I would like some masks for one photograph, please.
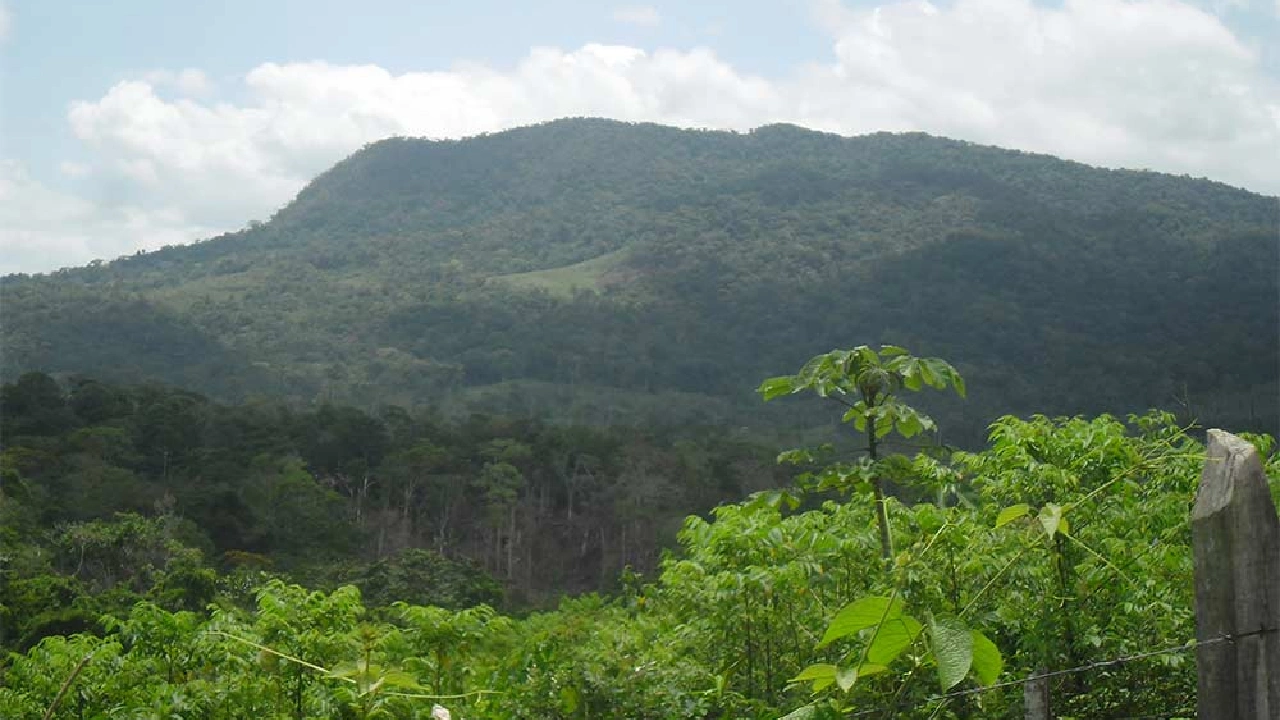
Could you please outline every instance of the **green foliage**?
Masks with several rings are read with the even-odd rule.
[[[766,401],[788,394],[810,391],[823,398],[850,399],[843,402],[848,408],[842,420],[879,440],[895,430],[907,439],[935,427],[931,418],[900,402],[897,397],[902,390],[918,391],[926,386],[942,390],[951,385],[962,398],[965,394],[965,381],[950,364],[938,358],[916,358],[898,346],[884,346],[878,351],[865,345],[849,350],[837,350],[812,358],[796,375],[772,378],[763,382],[758,391]]]
[[[370,145],[317,178],[267,223],[186,247],[174,247],[46,276],[0,280],[5,312],[0,380],[12,382],[28,370],[130,381],[160,380],[235,401],[266,393],[295,401],[444,408],[461,418],[477,410],[589,423],[731,423],[761,428],[820,427],[806,407],[757,409],[742,388],[856,336],[916,348],[953,360],[973,386],[971,403],[931,402],[926,408],[955,444],[978,448],[989,420],[1002,414],[1126,412],[1178,403],[1184,416],[1227,427],[1276,432],[1275,385],[1280,346],[1277,288],[1274,229],[1280,223],[1274,199],[1187,177],[1115,171],[916,134],[881,134],[847,138],[778,125],[736,135],[578,118],[456,142],[398,138]]]
[[[419,548],[409,548],[394,556],[372,563],[344,581],[356,585],[369,604],[376,606],[389,606],[398,601],[456,609],[499,604],[503,598],[503,587],[474,563],[452,560],[433,551]]]
[[[436,702],[467,718],[668,718],[827,718],[870,709],[901,717],[1022,717],[1021,688],[992,687],[1044,668],[1060,669],[1182,644],[1194,636],[1188,508],[1203,461],[1203,448],[1165,413],[1131,418],[1004,418],[993,425],[988,449],[913,460],[901,470],[964,485],[972,503],[903,505],[891,498],[897,554],[887,574],[879,563],[873,506],[859,498],[818,503],[811,497],[793,509],[754,500],[719,506],[708,518],[690,517],[651,584],[630,575],[627,594],[611,601],[592,596],[562,601],[556,610],[512,619],[483,605],[457,610],[401,601],[388,608],[367,606],[355,586],[322,592],[271,579],[258,582],[248,608],[219,597],[210,608],[188,609],[133,597],[82,632],[45,637],[9,656],[0,685],[0,716],[19,718],[108,716],[240,718],[427,718]],[[1184,653],[1169,653],[1053,680],[1055,705],[1074,717],[1184,714],[1195,693],[1194,662]],[[485,442],[478,462],[533,463],[518,444]],[[89,537],[158,533],[165,526],[125,517],[118,528],[93,526]],[[51,574],[28,594],[68,592],[87,599],[83,587]],[[5,566],[5,604],[19,598],[12,565]],[[439,562],[412,554],[400,559],[405,571]],[[165,579],[185,557],[180,553],[156,575]],[[411,575],[383,590],[415,586]],[[939,699],[945,690],[979,692]],[[1273,455],[1267,469],[1280,482]]]
[[[685,515],[782,481],[765,448],[724,431],[694,429],[674,434],[559,426],[478,416],[457,424],[392,408],[375,415],[333,404],[302,411],[263,401],[228,407],[186,391],[154,386],[124,387],[81,378],[65,383],[36,373],[0,390],[12,410],[0,420],[15,431],[0,438],[0,646],[25,649],[47,635],[99,630],[102,614],[116,614],[142,598],[171,610],[201,610],[221,593],[233,604],[254,602],[254,587],[273,575],[327,590],[354,584],[377,607],[403,601],[458,609],[480,604],[551,607],[561,593],[616,588],[622,568],[652,573]]]
[[[965,381],[950,364],[938,358],[916,358],[898,346],[884,346],[878,351],[864,345],[850,350],[837,350],[812,358],[796,375],[777,377],[764,381],[758,390],[766,402],[784,395],[807,391],[837,401],[848,409],[841,419],[866,435],[869,462],[854,465],[834,464],[825,469],[818,484],[819,490],[850,484],[850,478],[857,478],[852,487],[870,485],[877,504],[877,520],[880,532],[882,555],[887,561],[894,555],[885,500],[884,476],[886,467],[880,465],[879,442],[895,430],[906,439],[935,428],[933,419],[897,399],[901,390],[917,391],[927,386],[942,390],[951,385],[962,398],[965,393]],[[780,461],[812,460],[812,452],[780,456]]]

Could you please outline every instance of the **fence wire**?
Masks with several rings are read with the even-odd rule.
[[[1180,645],[1097,661],[1075,667],[1044,672],[1019,679],[995,683],[991,685],[933,695],[922,701],[916,700],[905,701],[885,707],[881,707],[850,713],[848,717],[867,717],[913,708],[918,708],[955,699],[987,693],[1006,688],[1025,685],[1032,682],[1051,679],[1129,663],[1158,656],[1185,653],[1206,646],[1235,642],[1241,639],[1280,632],[1280,629],[1263,628],[1258,630],[1241,633],[1228,634],[1202,641],[1193,640]],[[1195,714],[1195,708],[1157,715],[1137,716],[1122,716],[1114,720],[1161,720]]]

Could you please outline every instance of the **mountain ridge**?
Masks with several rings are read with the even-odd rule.
[[[583,395],[614,387],[649,421],[668,410],[651,399],[664,390],[705,395],[738,410],[703,413],[692,402],[673,414],[685,422],[728,422],[763,417],[749,394],[760,377],[790,371],[808,355],[842,345],[896,341],[922,353],[946,355],[977,379],[976,409],[939,408],[973,432],[998,412],[1127,412],[1187,394],[1217,405],[1239,404],[1246,395],[1270,392],[1275,380],[1275,280],[1232,263],[1240,255],[1251,268],[1273,267],[1280,201],[1217,183],[1142,171],[1114,170],[915,133],[843,137],[779,124],[740,134],[598,120],[564,120],[455,142],[394,138],[370,144],[321,174],[266,223],[207,241],[48,276],[5,278],[2,286],[16,322],[5,322],[4,378],[30,368],[71,374],[104,368],[65,316],[113,297],[161,318],[140,335],[116,317],[115,367],[139,357],[138,369],[107,367],[108,378],[174,380],[226,397],[279,393],[304,403],[320,399],[493,409],[490,388],[516,388],[507,404],[555,416],[561,409],[529,401],[551,386],[581,387]],[[179,327],[208,341],[222,364],[184,362],[166,371],[146,337],[165,344]],[[1199,348],[1187,324],[1223,328],[1203,335],[1229,352]],[[1265,428],[1274,422],[1265,409],[1240,415]],[[1133,388],[1124,373],[1148,379],[1150,388]],[[1076,398],[1073,385],[1098,386]]]

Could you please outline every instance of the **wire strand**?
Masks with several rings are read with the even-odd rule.
[[[1232,643],[1241,639],[1280,632],[1280,630],[1265,627],[1258,630],[1241,633],[1228,634],[1202,641],[1193,640],[1176,646],[1098,661],[1070,668],[1034,674],[1022,679],[994,683],[990,685],[933,695],[923,701],[923,705],[990,692],[997,690],[1029,683],[1128,663],[1157,656],[1183,653],[1203,647],[1223,643]],[[852,713],[847,717],[864,717],[920,705],[914,702],[903,702],[884,707],[871,709]],[[1155,718],[1176,717],[1179,713],[1168,715],[1145,716]]]

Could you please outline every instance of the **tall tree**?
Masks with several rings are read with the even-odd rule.
[[[894,430],[907,439],[936,427],[931,418],[901,401],[898,396],[903,390],[918,391],[927,386],[942,390],[950,386],[962,397],[966,394],[963,377],[947,362],[937,358],[918,358],[899,346],[885,345],[877,351],[866,345],[847,350],[836,350],[811,358],[797,374],[771,378],[763,382],[758,390],[766,402],[781,396],[807,391],[838,402],[846,408],[841,422],[853,424],[857,431],[865,434],[871,466],[870,482],[875,501],[883,558],[890,559],[893,553],[882,475],[876,466],[880,459],[879,442]]]

